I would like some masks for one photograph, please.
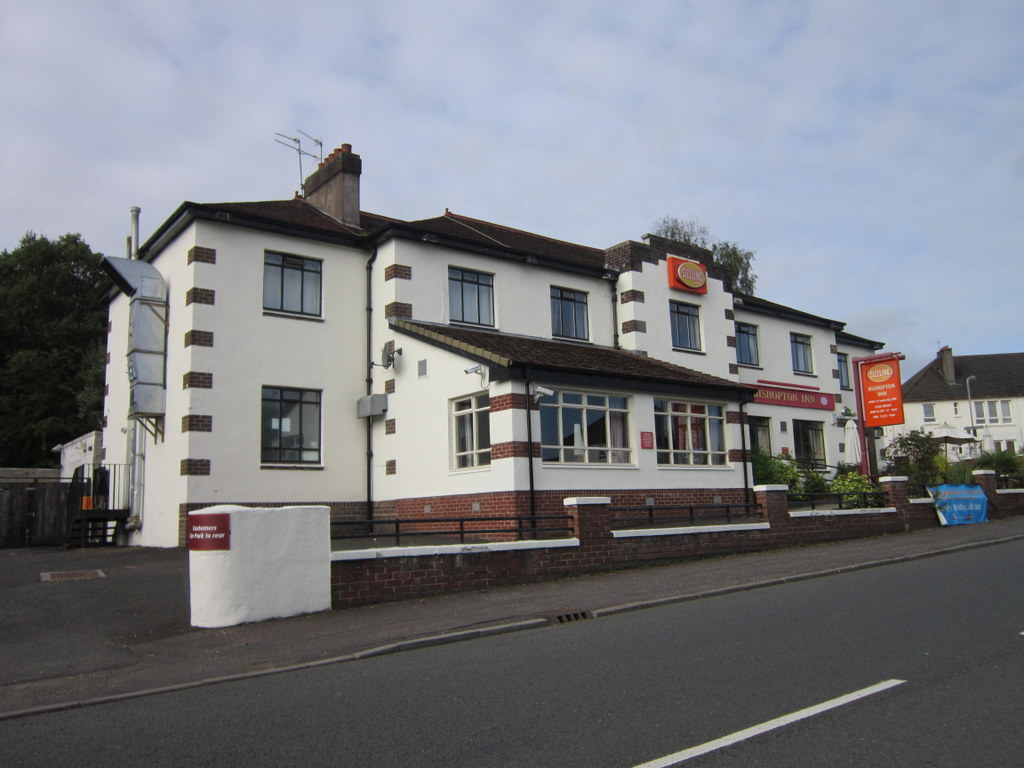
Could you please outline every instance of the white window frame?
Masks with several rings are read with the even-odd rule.
[[[451,426],[451,465],[454,470],[476,469],[490,466],[492,460],[490,432],[490,405],[488,392],[478,392],[450,400]]]
[[[990,426],[1013,423],[1010,400],[1005,399],[1001,400],[973,400],[975,419],[975,424],[979,426],[986,425]]]
[[[935,405],[934,403],[922,403],[923,423],[928,424],[932,424],[936,422]]]
[[[630,444],[630,399],[626,396],[587,391],[575,390],[571,391],[556,391],[541,398],[539,404],[541,423],[541,458],[544,465],[591,466],[627,466],[632,464],[633,454]]]
[[[728,465],[728,448],[726,442],[726,410],[724,404],[681,401],[656,398],[654,402],[656,459],[659,466],[724,467]]]

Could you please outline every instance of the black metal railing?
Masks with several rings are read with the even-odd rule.
[[[368,520],[337,520],[331,522],[331,542],[364,542],[360,547],[337,546],[334,548],[364,548],[385,544],[398,547],[412,538],[422,542],[443,544],[511,540],[539,540],[570,537],[575,531],[569,515],[538,515],[527,517],[512,516],[502,517],[446,517],[426,516]]]
[[[999,475],[996,479],[996,487],[1001,490],[1016,489],[1024,488],[1024,476],[1018,475]]]
[[[76,469],[70,483],[67,498],[67,544],[79,546],[111,545],[116,543],[117,535],[130,514],[132,477],[130,465],[125,464],[82,465]]]
[[[791,510],[834,510],[876,508],[885,506],[886,496],[885,491],[870,491],[866,492],[831,492],[809,493],[796,492],[787,494],[788,503]]]
[[[724,522],[728,524],[763,520],[763,516],[757,504],[751,503],[730,503],[726,504],[662,506],[610,507],[609,511],[615,514],[614,526],[618,528],[657,527],[680,527],[704,525]]]

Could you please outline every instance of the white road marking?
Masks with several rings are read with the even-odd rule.
[[[754,737],[772,730],[780,728],[881,692],[902,684],[907,681],[892,679],[877,684],[783,716],[700,745],[635,766],[632,768],[669,768],[690,759]]]

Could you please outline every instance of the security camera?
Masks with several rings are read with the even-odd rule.
[[[534,402],[539,402],[540,399],[544,397],[553,395],[554,394],[553,390],[540,386],[535,386],[534,391],[533,398]]]
[[[481,373],[482,369],[482,365],[478,364],[465,369],[463,373],[468,374]]]

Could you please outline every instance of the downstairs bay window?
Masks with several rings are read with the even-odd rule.
[[[655,436],[658,465],[725,466],[727,461],[724,406],[716,405],[660,400],[654,400],[655,415]]]
[[[633,460],[629,442],[629,411],[627,397],[571,392],[555,392],[542,398],[539,403],[541,427],[541,456],[543,462],[595,465],[628,464]]]

